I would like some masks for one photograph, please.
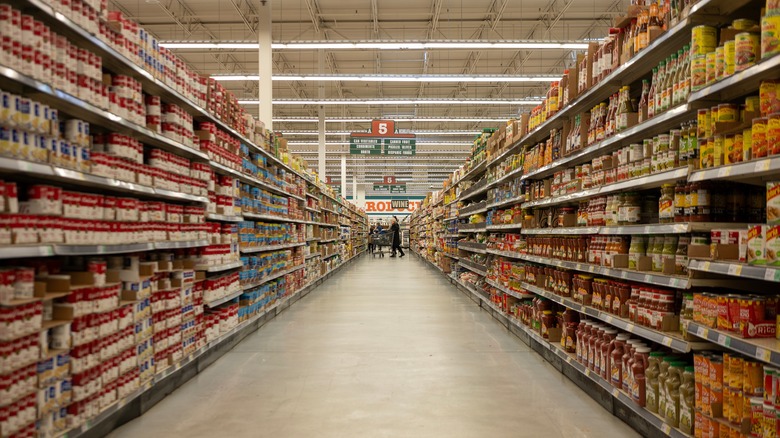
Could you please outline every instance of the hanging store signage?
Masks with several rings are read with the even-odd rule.
[[[406,184],[374,184],[372,189],[376,192],[387,192],[393,194],[406,193]]]
[[[391,200],[391,207],[394,209],[408,209],[409,207],[409,200]]]
[[[371,132],[365,133],[352,133],[350,136],[350,154],[357,155],[373,155],[412,156],[416,154],[416,138],[414,134],[399,134],[395,132],[394,120],[373,120]]]

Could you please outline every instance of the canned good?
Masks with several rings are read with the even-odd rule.
[[[691,87],[692,91],[697,91],[703,88],[706,84],[706,54],[701,54],[699,55],[694,55],[691,60]]]
[[[739,106],[736,104],[719,104],[718,107],[717,121],[722,123],[735,122],[739,122]]]
[[[717,39],[718,33],[716,28],[712,26],[702,25],[692,28],[692,40],[691,53],[695,55],[705,55],[714,50],[717,46]]]
[[[773,16],[780,15],[780,0],[766,0],[766,16]]]
[[[732,134],[724,136],[723,144],[724,164],[730,164],[741,161],[742,153],[741,146],[739,150],[736,150],[735,145],[735,135]]]
[[[768,56],[774,55],[780,52],[780,15],[769,16],[769,15],[762,18],[761,23],[761,55],[762,59]]]
[[[755,21],[750,19],[746,19],[742,18],[743,19],[735,19],[732,24],[732,27],[737,30],[743,31],[747,31],[751,30],[759,24]]]
[[[767,125],[766,132],[767,154],[770,155],[775,155],[780,153],[780,113],[774,113],[769,115]]]
[[[756,114],[760,112],[760,96],[749,96],[745,98],[745,113],[754,113]]]
[[[760,108],[761,115],[765,116],[771,113],[780,112],[780,98],[779,100],[777,91],[778,87],[778,81],[773,80],[761,81],[759,90]]]
[[[735,73],[735,61],[736,45],[734,40],[729,40],[724,43],[724,67],[725,69],[724,76],[729,76]]]
[[[709,109],[699,109],[697,113],[697,138],[706,138],[710,136],[710,117],[711,117]]]
[[[706,83],[707,85],[711,84],[715,82],[717,78],[716,63],[716,53],[717,52],[713,51],[706,54]]]
[[[753,119],[751,132],[752,146],[752,156],[751,154],[752,159],[766,157],[768,152],[767,145],[767,132],[768,118],[762,117]]]
[[[723,157],[725,148],[724,141],[724,136],[720,135],[715,135],[713,138],[711,149],[712,156],[711,161],[711,165],[708,167],[717,167],[723,165]]]
[[[715,70],[716,80],[722,79],[725,75],[725,66],[724,47],[720,46],[715,49]]]
[[[758,34],[749,32],[742,32],[735,36],[736,51],[735,54],[735,72],[742,71],[754,65],[760,58],[760,37]]]
[[[742,139],[743,161],[748,161],[752,159],[752,128],[747,128],[743,130]]]

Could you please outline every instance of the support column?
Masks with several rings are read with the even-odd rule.
[[[365,199],[360,200],[360,193],[358,193],[357,178],[356,174],[357,172],[355,168],[355,172],[353,174],[352,186],[353,200],[354,200],[356,205],[363,206],[365,205],[362,201]],[[364,193],[363,196],[364,198]]]
[[[320,180],[326,180],[326,153],[325,130],[325,106],[320,104],[318,112],[318,172]],[[321,48],[318,52],[319,73],[322,74],[324,70],[325,58],[325,52]],[[324,81],[319,81],[319,98],[324,100],[325,94]]]
[[[340,182],[342,190],[342,195],[345,199],[347,196],[347,184],[346,159],[346,155],[342,153],[341,158],[341,175]],[[354,191],[353,194],[354,197]]]
[[[259,115],[258,119],[264,123],[267,129],[273,131],[273,91],[272,76],[273,72],[272,45],[272,36],[271,1],[260,1],[257,8],[258,18],[257,32],[258,36],[259,64],[259,93],[258,97],[259,101]]]

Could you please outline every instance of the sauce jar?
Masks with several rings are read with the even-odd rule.
[[[661,196],[658,201],[659,217],[659,223],[673,223],[675,220],[675,201],[676,193],[674,184],[664,184],[661,189]]]

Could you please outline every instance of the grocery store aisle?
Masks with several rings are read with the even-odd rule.
[[[588,396],[419,259],[410,254],[403,258],[375,258],[365,255],[277,317],[140,418],[112,433],[112,438],[160,436],[173,437],[382,437],[636,437],[631,429],[591,400]]]

